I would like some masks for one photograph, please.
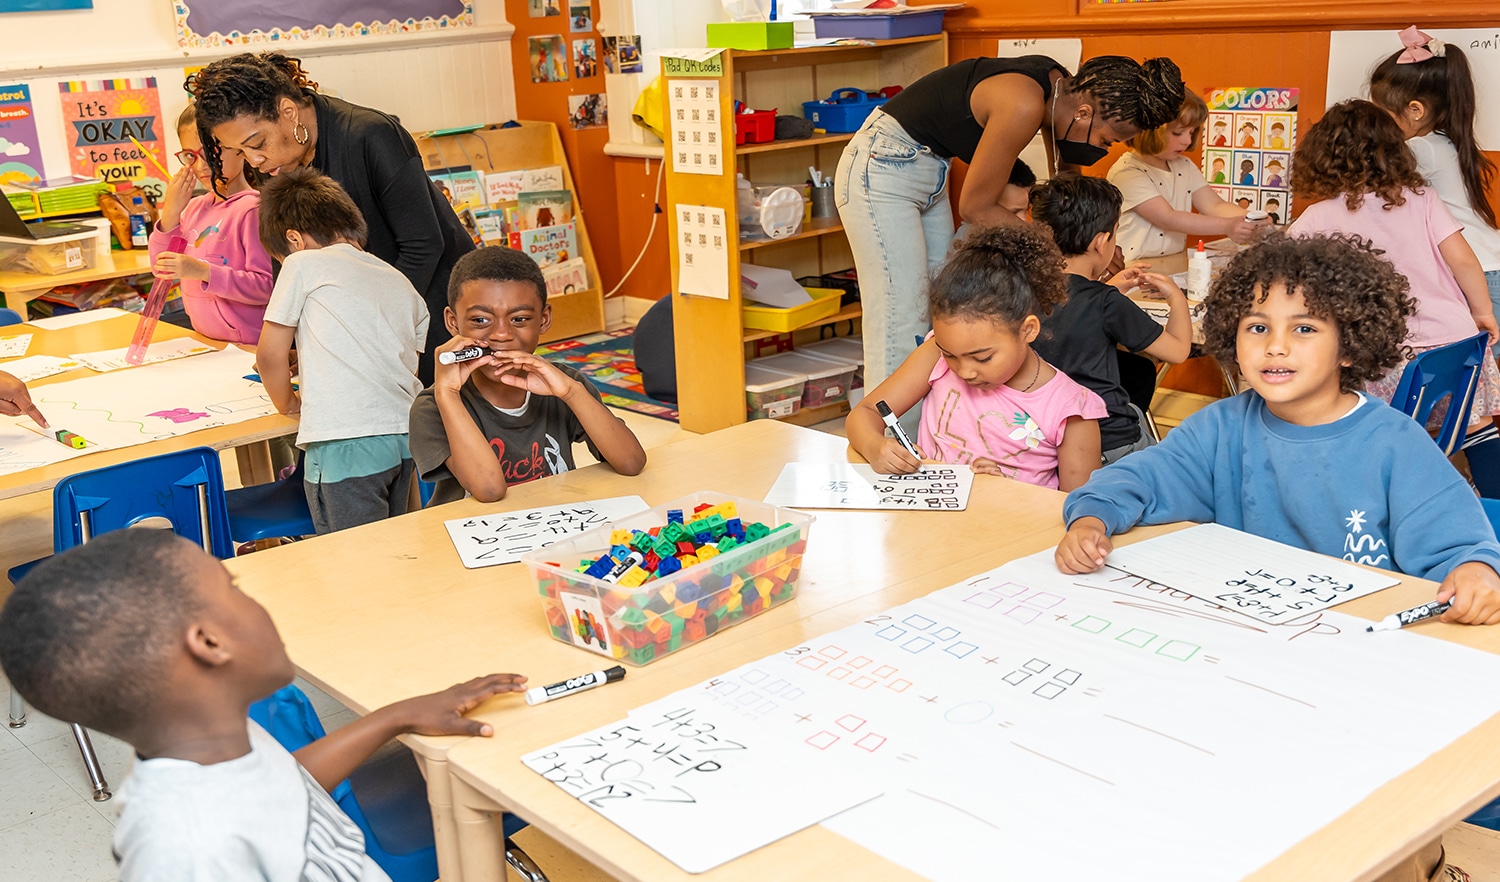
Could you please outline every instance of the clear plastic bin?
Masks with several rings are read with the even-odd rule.
[[[850,385],[851,390],[864,388],[864,358],[862,336],[857,336],[836,337],[800,346],[797,350],[825,357],[830,357],[851,363],[856,366],[854,377]]]
[[[9,237],[0,237],[0,270],[55,275],[79,271],[95,267],[99,261],[98,230],[92,230],[40,240],[31,240]]]
[[[757,363],[761,360],[753,360],[745,364],[747,413],[750,420],[783,417],[796,413],[801,409],[803,393],[807,378],[805,374],[794,374]]]
[[[856,368],[853,364],[843,360],[826,358],[798,350],[773,355],[753,360],[758,364],[777,370],[805,375],[807,379],[802,398],[802,408],[811,408],[846,401]]]
[[[549,628],[555,638],[634,665],[644,665],[794,598],[812,517],[800,511],[705,490],[524,555],[522,560],[532,572]],[[630,588],[573,571],[581,560],[595,560],[610,551],[613,530],[644,531],[667,524],[669,509],[681,510],[688,519],[699,504],[714,506],[733,501],[738,519],[747,527],[755,521],[773,529],[768,535],[738,546],[664,577]]]

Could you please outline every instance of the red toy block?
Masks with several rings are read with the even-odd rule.
[[[679,555],[692,555],[696,550],[696,546],[690,541],[683,540],[676,543]]]
[[[715,507],[708,503],[703,503],[696,506],[693,510],[695,514],[710,508]]]

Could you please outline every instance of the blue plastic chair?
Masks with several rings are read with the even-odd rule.
[[[1465,822],[1493,830],[1500,831],[1500,797],[1466,818]],[[1500,536],[1500,500],[1480,498],[1481,505],[1493,530]]]
[[[1433,407],[1445,399],[1450,400],[1442,425],[1435,439],[1445,455],[1454,455],[1465,437],[1483,359],[1490,357],[1486,334],[1482,334],[1421,353],[1408,363],[1391,401],[1392,406],[1415,418],[1419,424],[1426,426]]]
[[[420,505],[424,508],[428,505],[435,491],[435,482],[430,482],[424,481],[419,478],[417,480],[418,484]]]
[[[309,536],[316,532],[306,497],[303,480],[303,457],[299,454],[294,471],[285,478],[268,483],[227,491],[226,495],[232,540],[237,544],[273,538]]]
[[[18,311],[8,308],[0,308],[0,327],[22,323],[24,318]]]

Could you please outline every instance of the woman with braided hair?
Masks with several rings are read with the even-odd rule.
[[[273,176],[284,170],[310,165],[340,184],[358,206],[370,230],[364,249],[400,270],[423,296],[431,316],[440,317],[447,303],[448,278],[455,261],[475,247],[452,209],[427,176],[412,137],[393,116],[319,93],[297,59],[275,52],[241,54],[212,63],[189,78],[185,87],[194,97],[204,155],[217,179],[222,177],[222,152],[236,151],[261,174]],[[449,337],[443,322],[430,321],[425,348],[419,361],[418,375],[425,386],[432,382],[432,351]]]
[[[923,279],[942,262],[955,231],[947,187],[950,160],[956,157],[969,165],[958,206],[963,222],[985,226],[1023,223],[1014,212],[1000,204],[1000,196],[1021,151],[1040,130],[1053,171],[1092,165],[1107,155],[1108,145],[1175,119],[1185,91],[1178,67],[1168,58],[1154,58],[1142,64],[1122,56],[1098,56],[1083,63],[1075,76],[1045,55],[1014,58],[970,58],[926,75],[874,111],[846,148],[838,166],[835,198],[858,271],[863,308],[866,385],[873,387],[900,366],[927,328],[921,308]]]

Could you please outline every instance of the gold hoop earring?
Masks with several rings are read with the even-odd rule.
[[[309,138],[309,132],[305,125],[301,123],[299,118],[294,128],[294,138],[299,145],[307,145]]]

